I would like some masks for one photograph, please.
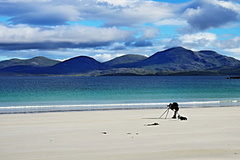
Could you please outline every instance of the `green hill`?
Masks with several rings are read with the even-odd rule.
[[[147,58],[146,56],[139,55],[129,54],[128,55],[124,55],[113,59],[104,63],[105,65],[112,66],[112,67],[120,65],[125,64],[133,63],[141,61]]]
[[[52,66],[60,62],[60,61],[50,59],[45,57],[39,56],[37,57],[36,57],[29,59],[24,60],[18,59],[17,58],[9,60],[1,61],[0,64],[0,69],[14,66],[30,66],[41,67]]]
[[[235,59],[234,58],[221,55],[213,51],[199,51],[197,52],[193,51],[180,47],[176,47],[174,48],[169,49],[159,52],[158,52],[146,59],[142,61],[134,63],[129,64],[121,65],[121,67],[134,68],[142,68],[153,71],[203,71],[218,67],[231,67],[235,66],[240,65],[240,61]]]

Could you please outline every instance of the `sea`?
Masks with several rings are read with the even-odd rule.
[[[211,107],[219,107],[240,106],[240,79],[229,79],[225,76],[105,76],[93,77],[61,76],[54,77],[0,77],[0,114],[32,113],[53,112],[86,111],[113,110],[147,109],[167,108],[168,103],[177,102],[180,108]]]

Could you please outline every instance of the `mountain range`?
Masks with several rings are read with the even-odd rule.
[[[15,59],[0,61],[0,76],[39,75],[44,76],[49,75],[68,75],[91,76],[103,76],[126,75],[240,75],[240,61],[236,59],[222,55],[214,51],[208,50],[198,51],[194,51],[180,47],[176,47],[157,52],[149,57],[138,55],[134,55],[130,54],[115,58],[109,61],[102,63],[90,57],[84,56],[79,56],[61,62],[61,61],[54,60],[43,57],[37,57],[25,60]]]

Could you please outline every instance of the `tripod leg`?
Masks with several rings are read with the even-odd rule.
[[[169,111],[169,110],[168,108],[167,113],[165,119],[167,118]]]
[[[168,109],[165,111],[164,112],[159,118],[160,118],[168,111],[170,110]]]
[[[158,118],[160,118],[166,113],[168,109],[166,110],[165,110],[163,114]]]

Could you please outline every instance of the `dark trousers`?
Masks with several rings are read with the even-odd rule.
[[[177,108],[173,110],[174,112],[174,114],[172,118],[176,118],[176,116],[178,112],[179,108]]]

